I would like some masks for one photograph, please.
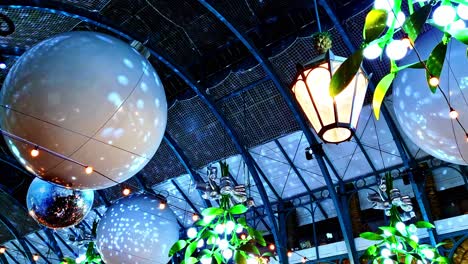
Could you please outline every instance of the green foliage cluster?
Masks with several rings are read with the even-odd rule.
[[[78,262],[74,259],[69,257],[64,257],[60,264],[87,264],[102,263],[102,260],[100,255],[96,248],[94,240],[87,243],[87,250],[85,254],[85,258],[82,262]],[[98,222],[96,219],[93,223],[92,232],[92,237],[94,238],[96,237],[96,233]]]

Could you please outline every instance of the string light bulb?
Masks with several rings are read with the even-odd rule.
[[[304,257],[302,259],[302,263],[306,263],[307,259],[308,258]]]
[[[437,87],[440,83],[440,82],[439,78],[435,77],[436,76],[432,76],[429,80],[429,84],[433,87]]]
[[[292,257],[293,253],[292,251],[288,251],[287,254],[288,257]]]
[[[2,245],[1,247],[0,245],[0,254],[4,254],[6,251],[6,247]]]
[[[450,110],[449,115],[451,119],[455,119],[458,118],[459,115],[457,111],[451,107],[450,106]]]
[[[199,220],[200,219],[198,214],[193,214],[192,216],[192,220],[195,222]]]
[[[39,154],[39,150],[38,146],[36,146],[31,150],[30,155],[33,157],[37,157]]]
[[[94,170],[93,167],[89,166],[86,166],[85,169],[85,173],[89,175],[89,174],[93,173]]]
[[[167,202],[163,200],[161,200],[159,205],[159,209],[162,210],[164,210],[166,207]]]
[[[39,254],[35,253],[36,254],[32,254],[34,255],[32,256],[34,261],[36,261],[36,263],[39,259]]]
[[[128,188],[124,188],[122,191],[122,193],[124,196],[128,196],[131,192],[132,191]]]
[[[244,240],[246,239],[246,235],[245,234],[241,234],[240,237],[243,241]]]
[[[269,247],[269,249],[273,251],[274,249],[275,251],[275,245],[274,244],[270,244]]]

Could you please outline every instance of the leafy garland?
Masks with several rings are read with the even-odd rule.
[[[433,50],[427,60],[423,60],[410,64],[398,67],[395,60],[390,59],[390,73],[381,79],[377,85],[373,97],[373,106],[375,117],[379,120],[380,110],[384,97],[397,74],[402,70],[408,68],[414,68],[425,69],[428,86],[433,93],[437,92],[438,80],[441,74],[449,41],[454,38],[468,46],[468,28],[458,29],[449,25],[443,27],[436,25],[433,21],[428,18],[433,6],[439,3],[452,6],[452,3],[464,4],[468,4],[466,0],[437,0],[428,1],[424,6],[419,0],[421,7],[415,11],[413,4],[413,0],[407,0],[410,16],[406,19],[401,28],[407,37],[409,44],[408,48],[412,48],[424,25],[427,23],[435,27],[444,33],[441,41]],[[394,5],[390,15],[388,10],[374,9],[369,12],[366,17],[363,32],[363,42],[360,48],[353,54],[341,65],[333,76],[330,85],[330,95],[335,96],[345,89],[357,73],[364,59],[364,49],[371,45],[377,45],[383,49],[393,40],[395,34],[400,30],[396,28],[396,19],[393,19],[392,25],[387,28],[386,24],[388,16],[398,14],[402,8],[402,0],[394,0]]]
[[[381,226],[377,232],[365,232],[360,234],[360,237],[372,241],[380,241],[375,244],[368,247],[361,259],[364,260],[370,260],[373,264],[382,263],[384,264],[399,263],[411,264],[416,263],[440,263],[442,264],[451,263],[449,259],[439,254],[437,248],[446,243],[439,243],[434,247],[428,244],[419,244],[419,239],[416,233],[418,228],[424,228],[431,229],[436,227],[432,224],[425,221],[419,221],[414,224],[407,225],[402,221],[397,206],[393,206],[390,210],[390,222],[388,226]],[[387,196],[393,188],[392,175],[386,173]]]
[[[181,252],[185,249],[184,256],[182,264],[192,264],[200,262],[203,264],[212,263],[226,263],[233,257],[235,263],[242,264],[249,262],[261,263],[263,257],[275,257],[272,253],[268,252],[261,254],[258,246],[266,247],[266,242],[261,232],[251,227],[247,223],[246,218],[239,216],[247,212],[248,208],[244,204],[231,205],[229,195],[222,195],[220,201],[220,206],[207,208],[202,211],[203,218],[195,223],[193,229],[197,231],[191,238],[178,240],[170,249],[169,256],[173,257],[176,253]],[[228,175],[229,169],[226,163],[220,162],[222,176]],[[197,251],[200,247],[202,249]]]

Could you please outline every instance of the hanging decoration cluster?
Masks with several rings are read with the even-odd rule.
[[[77,244],[86,244],[87,249],[85,254],[81,255],[75,259],[69,257],[65,257],[61,263],[62,264],[87,264],[102,263],[102,259],[95,245],[96,233],[97,227],[99,222],[95,220],[93,223],[91,234],[86,234],[84,231],[80,238],[75,239],[80,239]]]
[[[241,203],[233,203],[232,192],[225,193],[221,192],[219,200],[220,206],[207,208],[202,211],[203,218],[196,222],[193,227],[187,230],[187,239],[178,240],[170,249],[169,256],[173,257],[176,253],[184,251],[183,256],[183,264],[193,264],[199,262],[203,264],[219,263],[228,263],[229,260],[233,259],[235,263],[263,263],[264,258],[274,257],[272,253],[268,252],[261,254],[258,246],[266,247],[266,243],[262,233],[248,225],[245,217],[240,216],[248,211],[248,207]],[[222,178],[228,177],[229,169],[228,165],[224,162],[220,162]]]
[[[402,6],[402,0],[376,0],[373,8],[366,16],[363,34],[364,41],[360,48],[344,62],[334,75],[330,84],[330,96],[336,96],[343,91],[355,75],[364,59],[373,60],[381,57],[385,49],[385,54],[390,60],[390,73],[381,79],[375,90],[373,98],[373,107],[375,116],[378,120],[380,113],[380,108],[386,93],[399,71],[409,68],[424,69],[426,73],[427,85],[434,94],[439,89],[439,78],[441,74],[449,41],[453,38],[468,45],[468,30],[465,26],[465,22],[468,18],[468,2],[463,0],[419,1],[407,0],[409,17],[406,16]],[[405,57],[408,51],[414,48],[414,44],[426,24],[432,25],[444,33],[440,43],[436,45],[428,58],[419,57],[419,61],[406,65],[397,66],[396,61]],[[398,38],[399,34],[404,37]]]
[[[428,263],[450,263],[449,259],[439,254],[437,248],[445,243],[439,243],[434,247],[428,244],[420,244],[417,234],[418,228],[429,229],[435,228],[434,224],[424,221],[419,221],[413,224],[406,225],[405,222],[413,218],[408,216],[404,213],[400,213],[397,205],[392,204],[389,211],[390,221],[389,226],[381,226],[377,232],[365,232],[359,235],[362,238],[376,242],[376,244],[369,246],[361,258],[363,260],[369,261],[374,264],[380,263],[387,264],[401,263],[410,264],[415,263],[419,264]],[[391,197],[394,189],[393,184],[393,179],[390,173],[385,175],[385,193],[387,197]]]

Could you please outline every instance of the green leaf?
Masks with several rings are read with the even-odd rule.
[[[437,248],[444,245],[448,245],[450,243],[446,242],[442,242],[438,243],[435,247]]]
[[[436,258],[433,261],[433,262],[438,263],[444,263],[442,264],[450,263],[450,260],[446,257],[440,256]]]
[[[365,232],[360,234],[360,237],[368,240],[379,241],[384,239],[381,235],[371,232]]]
[[[378,228],[383,231],[385,232],[383,233],[390,233],[391,235],[395,235],[397,231],[396,228],[388,226],[383,226]]]
[[[64,257],[62,262],[60,263],[63,264],[61,263],[70,264],[76,264],[76,263],[75,259],[73,259],[69,257]]]
[[[242,245],[239,249],[246,252],[246,253],[250,253],[256,255],[260,255],[260,251],[259,250],[255,245],[248,243],[249,244]]]
[[[452,36],[452,37],[465,44],[468,45],[468,30],[466,27],[465,29],[459,30],[453,32],[449,32]]]
[[[262,246],[266,246],[266,242],[261,232],[257,230],[254,229],[253,236],[258,244]]]
[[[201,214],[204,216],[209,216],[207,217],[214,216],[218,216],[223,214],[224,213],[224,209],[216,207],[211,207],[203,210]]]
[[[245,257],[241,252],[240,250],[236,250],[235,254],[234,255],[234,262],[237,264],[247,264],[247,261]]]
[[[331,96],[334,97],[336,96],[348,86],[355,76],[359,69],[363,60],[363,50],[359,49],[353,54],[344,61],[336,71],[333,75],[330,84],[329,91]]]
[[[229,209],[229,212],[232,214],[236,215],[240,214],[244,214],[248,209],[245,205],[241,204],[238,204],[234,206]]]
[[[412,264],[413,258],[413,256],[411,254],[407,254],[405,258],[405,264]]]
[[[426,77],[429,87],[433,93],[435,93],[438,87],[434,87],[429,84],[430,77],[434,77],[439,78],[441,74],[444,62],[447,49],[447,45],[448,44],[443,41],[441,41],[432,51],[427,61],[426,66],[427,68],[426,73]]]
[[[179,240],[172,246],[169,252],[169,257],[171,257],[176,253],[186,247],[187,243],[185,240]]]
[[[198,262],[198,259],[193,257],[189,257],[191,258],[184,259],[181,263],[182,264],[194,264]]]
[[[369,43],[373,41],[379,37],[382,33],[386,27],[386,23],[388,15],[387,11],[384,10],[374,9],[368,13],[366,17],[365,22],[363,33],[363,37],[366,43]]]
[[[272,253],[270,252],[266,252],[262,254],[262,257],[267,257],[272,258],[276,260],[276,256]]]
[[[378,121],[379,119],[380,113],[380,109],[383,102],[385,96],[388,90],[396,75],[395,73],[391,73],[386,75],[386,76],[382,78],[376,87],[374,92],[372,105],[374,113],[375,116]]]
[[[246,218],[245,217],[241,217],[237,219],[237,222],[241,225],[245,227],[246,226],[247,226]]]
[[[419,221],[415,223],[415,226],[418,228],[427,228],[432,229],[430,228],[435,228],[435,227],[432,223],[425,221]]]
[[[369,246],[366,250],[366,254],[370,256],[375,256],[377,252],[377,247],[376,245],[373,245]]]
[[[190,258],[197,248],[197,245],[198,241],[196,240],[192,242],[186,247],[185,256],[184,258],[187,262],[189,258]]]
[[[222,264],[223,262],[223,258],[220,252],[218,251],[219,252],[215,252],[213,255],[217,263],[218,264]]]
[[[422,28],[426,21],[432,9],[432,5],[428,4],[418,10],[411,15],[406,20],[403,25],[403,29],[408,35],[408,36],[413,43],[415,42],[420,33]]]

